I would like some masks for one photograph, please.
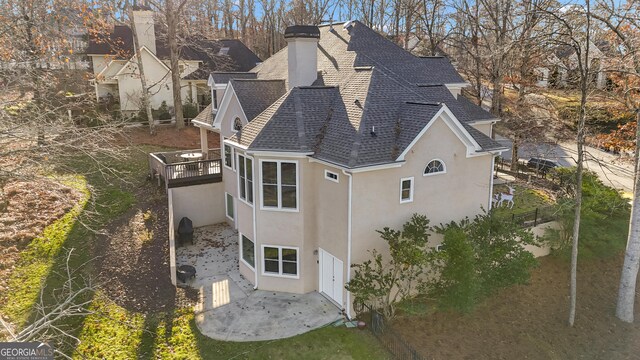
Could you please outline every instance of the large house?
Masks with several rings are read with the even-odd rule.
[[[574,48],[570,46],[558,46],[547,57],[541,66],[536,68],[534,72],[536,76],[536,85],[543,88],[551,87],[562,88],[576,86],[578,79],[578,70],[579,58]],[[607,68],[610,64],[609,57],[605,54],[611,51],[610,44],[606,41],[602,41],[597,44],[589,41],[589,63],[591,75],[591,82],[599,89],[604,89],[607,85]]]
[[[86,52],[91,61],[94,77],[91,81],[95,88],[97,100],[113,99],[120,104],[120,109],[124,112],[138,111],[141,107],[141,86],[135,53],[131,28],[123,25],[116,25],[108,35],[93,37],[90,41]],[[180,47],[180,59],[179,63],[182,99],[187,102],[205,105],[210,102],[207,84],[209,73],[214,70],[247,71],[259,64],[261,60],[239,40],[207,40],[199,39],[189,41]],[[146,79],[149,87],[151,105],[153,109],[158,109],[165,101],[168,107],[173,107],[172,83],[170,72],[170,53],[167,40],[161,27],[154,22],[154,12],[148,8],[140,7],[133,12]]]
[[[491,138],[492,126],[498,119],[461,96],[461,88],[467,85],[445,57],[415,57],[357,20],[348,23],[322,26],[291,26],[284,32],[288,46],[249,72],[243,73],[212,73],[209,80],[214,100],[209,108],[193,122],[205,136],[207,131],[219,132],[221,141],[220,158],[208,149],[204,135],[203,151],[210,156],[188,182],[185,172],[171,170],[162,174],[168,187],[174,225],[183,215],[192,218],[195,226],[225,221],[238,231],[240,273],[258,289],[296,293],[320,292],[351,316],[353,299],[344,286],[352,277],[351,265],[369,259],[372,248],[388,255],[387,247],[375,230],[385,227],[399,228],[415,213],[424,214],[435,224],[475,215],[491,207],[494,158],[506,149]],[[167,167],[175,165],[163,155]],[[432,246],[441,241],[434,236]]]

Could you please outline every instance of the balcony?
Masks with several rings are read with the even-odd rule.
[[[220,150],[209,150],[204,156],[201,150],[185,150],[181,151],[150,153],[148,158],[151,177],[157,179],[159,183],[164,182],[166,188],[170,188],[210,183],[222,182],[222,166]]]

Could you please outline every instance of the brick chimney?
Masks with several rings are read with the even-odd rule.
[[[288,84],[289,88],[301,86],[310,86],[317,78],[317,47],[320,36],[320,32],[318,26],[312,26],[297,25],[286,28],[284,36],[288,44]]]

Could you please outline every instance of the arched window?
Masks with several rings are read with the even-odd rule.
[[[233,126],[233,130],[236,131],[241,131],[243,125],[241,119],[238,117],[237,116],[234,120]]]
[[[426,167],[423,175],[431,175],[441,173],[445,173],[446,170],[445,165],[441,160],[435,159],[429,162]]]

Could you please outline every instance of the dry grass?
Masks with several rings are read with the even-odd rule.
[[[15,180],[7,182],[0,193],[0,245],[0,291],[5,288],[21,252],[34,238],[41,235],[45,228],[66,213],[82,199],[83,195],[79,190],[52,179],[37,178],[29,181],[23,180]]]

